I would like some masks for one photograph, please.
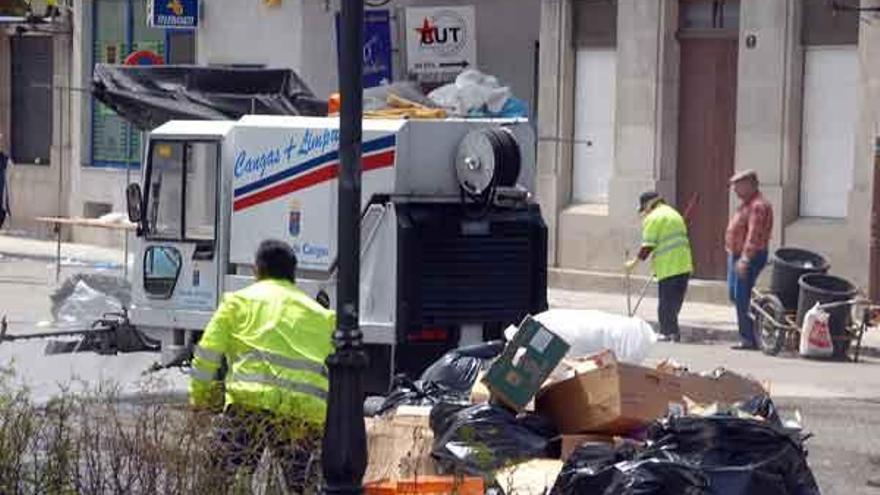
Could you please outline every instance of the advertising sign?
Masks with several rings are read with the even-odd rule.
[[[365,10],[363,58],[363,84],[365,88],[369,88],[379,86],[385,83],[389,83],[393,80],[392,67],[391,14],[389,10]],[[336,17],[337,49],[339,46],[340,34],[339,27],[340,18],[338,12]]]
[[[476,21],[475,8],[471,6],[453,7],[406,8],[406,52],[408,73],[416,76],[423,81],[440,82],[450,80],[466,68],[477,65]]]
[[[199,14],[198,9],[199,0],[151,0],[148,5],[148,20],[150,27],[158,28],[177,29],[193,29],[197,27]]]

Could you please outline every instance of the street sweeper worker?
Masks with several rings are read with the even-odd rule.
[[[640,260],[645,262],[650,256],[653,273],[658,282],[658,316],[662,340],[680,341],[680,332],[678,319],[684,300],[690,276],[693,270],[691,249],[685,220],[677,210],[667,204],[659,194],[652,190],[639,195],[639,212],[642,218],[642,243],[637,257],[626,262],[625,269],[628,273],[632,272]]]

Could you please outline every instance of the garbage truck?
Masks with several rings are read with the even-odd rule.
[[[371,364],[366,379],[367,392],[383,393],[396,373],[417,374],[449,349],[500,337],[505,327],[547,307],[547,229],[532,195],[536,178],[534,135],[526,119],[468,119],[406,120],[364,119],[363,132],[360,303],[360,325]],[[148,133],[141,181],[127,186],[128,217],[137,224],[137,238],[133,245],[131,326],[160,344],[164,361],[187,358],[224,293],[242,288],[254,280],[253,257],[258,244],[266,238],[288,241],[298,256],[297,285],[328,307],[335,308],[337,249],[337,191],[339,119],[323,117],[247,115],[236,121],[170,121]]]

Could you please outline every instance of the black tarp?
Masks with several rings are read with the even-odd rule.
[[[178,65],[150,66],[125,66],[100,64],[95,67],[91,93],[99,100],[135,126],[143,130],[150,130],[171,120],[235,120],[247,114],[323,116],[327,114],[327,103],[316,98],[309,88],[292,70],[284,69],[236,68]]]

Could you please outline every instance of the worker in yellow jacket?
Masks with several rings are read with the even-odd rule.
[[[301,494],[319,447],[325,418],[328,383],[325,361],[333,349],[332,336],[335,325],[335,314],[323,307],[295,286],[296,258],[291,246],[281,241],[269,240],[262,242],[256,254],[256,283],[242,290],[225,295],[194,351],[189,392],[191,406],[222,410],[219,423],[217,459],[222,469],[231,474],[243,469],[247,473],[252,472],[266,447],[272,449],[281,462],[288,487]]]
[[[642,244],[637,258],[627,261],[625,268],[628,272],[632,272],[638,262],[647,260],[650,256],[654,275],[658,282],[658,317],[660,326],[661,340],[680,341],[680,332],[678,318],[683,304],[690,276],[693,270],[692,256],[686,222],[679,212],[667,204],[659,194],[651,190],[642,194],[639,199],[639,212],[642,217]]]

